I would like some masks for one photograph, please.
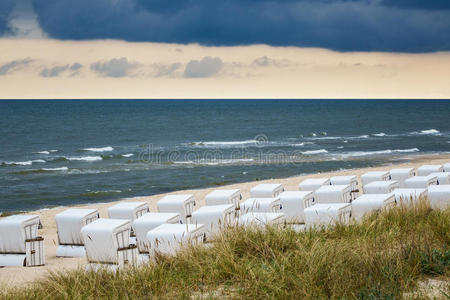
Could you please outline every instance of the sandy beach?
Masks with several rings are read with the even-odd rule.
[[[50,271],[55,271],[72,270],[83,266],[86,262],[86,258],[57,258],[55,254],[58,241],[56,230],[56,226],[54,218],[56,214],[68,208],[66,207],[57,207],[59,208],[37,211],[30,211],[29,214],[39,214],[44,228],[38,233],[45,238],[45,247],[46,265],[41,267],[33,267],[29,268],[19,267],[14,267],[0,268],[0,285],[15,286],[23,285],[30,282],[43,277]],[[414,157],[405,157],[405,163],[391,164],[370,168],[356,169],[313,174],[280,179],[273,178],[269,180],[248,182],[223,186],[192,190],[181,190],[169,194],[177,194],[190,193],[195,195],[197,207],[204,206],[204,198],[206,194],[215,189],[237,188],[241,190],[244,199],[249,198],[249,190],[258,183],[279,183],[283,184],[286,190],[298,190],[298,184],[306,178],[323,177],[328,177],[338,175],[347,175],[352,174],[360,177],[363,173],[373,170],[388,170],[394,167],[412,167],[416,168],[424,164],[441,164],[450,162],[450,154],[443,155],[424,156]],[[156,204],[158,200],[167,194],[160,194],[151,196],[122,199],[121,201],[145,201],[149,203],[150,211],[156,211]],[[88,205],[76,206],[81,207],[97,208],[100,212],[100,216],[104,218],[107,217],[107,208],[118,202],[111,202],[107,203],[99,203]],[[289,168],[288,164],[285,168]]]

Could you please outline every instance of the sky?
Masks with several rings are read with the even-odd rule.
[[[0,99],[15,98],[450,98],[450,0],[220,0],[0,0]]]

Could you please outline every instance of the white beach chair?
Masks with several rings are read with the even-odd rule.
[[[275,198],[285,190],[281,184],[260,184],[250,189],[250,196],[253,198]]]
[[[224,228],[234,223],[235,215],[235,208],[233,204],[225,204],[223,205],[204,206],[193,212],[191,220],[192,224],[203,224],[206,235],[206,238],[210,237],[220,232]]]
[[[432,173],[428,176],[436,176],[439,185],[446,185],[450,184],[450,172],[434,172],[436,173]]]
[[[405,180],[405,187],[408,188],[426,188],[432,185],[436,185],[438,184],[437,177],[435,176],[428,175],[426,176],[415,176]]]
[[[254,226],[259,227],[271,226],[276,225],[285,226],[285,213],[275,213],[253,212],[249,212],[239,217],[238,225],[248,227]]]
[[[193,209],[196,204],[194,196],[191,194],[180,194],[176,195],[169,195],[164,197],[157,202],[158,212],[172,212],[179,213],[181,217],[182,223],[188,223],[188,221],[191,217]]]
[[[302,191],[314,191],[321,187],[322,186],[331,184],[330,179],[331,178],[310,178],[302,181],[299,185],[299,190]]]
[[[109,218],[114,219],[124,219],[132,221],[136,219],[149,212],[149,205],[145,202],[122,202],[112,206],[108,208],[108,212]]]
[[[0,267],[11,266],[22,266],[26,267],[41,266],[45,264],[45,258],[43,242],[43,237],[37,236],[40,220],[38,215],[12,215],[14,216],[5,217],[0,219]]]
[[[396,168],[390,170],[390,174],[391,180],[394,180],[398,182],[399,186],[399,188],[404,188],[405,186],[404,182],[405,180],[414,176],[415,176],[415,172],[414,168]]]
[[[352,217],[356,220],[360,220],[367,214],[373,213],[373,212],[388,208],[395,206],[395,197],[393,193],[387,194],[368,194],[362,195],[352,202],[351,206],[352,212]]]
[[[241,204],[241,213],[245,214],[249,212],[280,212],[281,207],[280,204],[280,198],[249,198]]]
[[[157,253],[173,255],[184,246],[191,244],[202,243],[204,239],[204,224],[163,224],[151,230],[147,234],[147,240],[149,247],[149,256],[153,256]]]
[[[330,178],[331,185],[350,185],[352,200],[356,199],[359,193],[357,176],[353,175],[350,175],[346,176],[334,176]]]
[[[425,188],[397,188],[391,193],[395,196],[395,200],[398,206],[399,205],[406,205],[417,204],[419,200],[424,199],[426,199],[427,195],[427,189]]]
[[[326,226],[333,225],[336,223],[348,223],[350,219],[351,215],[351,203],[323,203],[321,204],[316,204],[307,208],[304,210],[305,218],[305,223],[307,227],[316,226]]]
[[[207,206],[212,205],[218,205],[233,204],[236,210],[240,210],[240,200],[243,198],[239,189],[224,189],[222,190],[215,190],[210,193],[205,197],[205,201]]]
[[[148,260],[149,247],[147,237],[148,232],[163,224],[181,224],[181,219],[179,213],[168,213],[150,212],[145,214],[133,221],[132,227],[136,235],[136,243],[139,253],[138,263],[144,262]]]
[[[436,172],[444,172],[443,165],[424,165],[418,168],[418,176],[426,176]]]
[[[443,166],[444,172],[450,172],[450,163],[445,163]]]
[[[394,189],[399,188],[399,186],[398,182],[393,180],[388,180],[390,181],[373,181],[364,186],[364,193],[367,194],[386,194],[391,193]]]
[[[314,200],[314,193],[311,191],[286,191],[279,195],[281,207],[281,212],[285,214],[286,222],[289,223],[304,223],[304,209],[312,205]]]
[[[86,252],[86,255],[88,262],[86,269],[91,270],[97,270],[98,268],[105,267],[112,270],[115,270],[126,265],[136,265],[138,253],[136,245],[130,245],[130,241],[131,221],[123,219],[109,219],[101,218],[90,223],[82,228],[81,232]]]
[[[58,246],[56,250],[56,257],[81,257],[86,255],[81,232],[82,227],[98,219],[99,219],[99,213],[97,209],[88,209],[70,208],[56,215],[55,214],[55,219],[57,227],[58,241]]]
[[[450,185],[433,185],[428,188],[428,198],[430,202],[430,205],[432,209],[439,209],[444,210],[450,207]]]
[[[362,183],[363,187],[371,182],[376,181],[386,181],[390,180],[390,175],[388,171],[371,171],[362,175],[361,178]]]
[[[330,185],[328,186],[323,186],[315,191],[314,200],[315,204],[319,203],[323,204],[324,203],[350,203],[352,198],[351,197],[351,189],[349,185]]]

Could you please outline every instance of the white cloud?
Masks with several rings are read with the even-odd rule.
[[[98,62],[91,64],[91,70],[95,71],[105,77],[116,77],[114,78],[127,77],[132,76],[131,71],[141,65],[135,62],[129,62],[127,58],[123,57],[118,59],[113,59],[103,62]]]
[[[186,66],[184,73],[184,77],[189,78],[199,78],[210,77],[215,75],[222,69],[223,65],[222,60],[218,57],[213,57],[207,56],[200,60],[191,60]]]

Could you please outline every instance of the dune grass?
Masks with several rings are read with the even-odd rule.
[[[409,298],[416,299],[426,298],[426,292],[418,292],[419,283],[434,277],[445,284],[436,292],[439,298],[447,299],[450,294],[449,282],[450,268],[450,209],[443,211],[433,211],[424,205],[408,209],[401,207],[369,217],[359,224],[310,230],[301,233],[288,229],[269,227],[264,230],[236,228],[231,228],[223,233],[210,247],[191,246],[174,257],[159,256],[149,265],[114,273],[104,271],[88,272],[81,270],[65,273],[54,273],[26,288],[16,288],[0,292],[0,297],[5,299],[48,298],[94,299],[98,298],[125,299],[222,298],[279,299],[395,299]]]

